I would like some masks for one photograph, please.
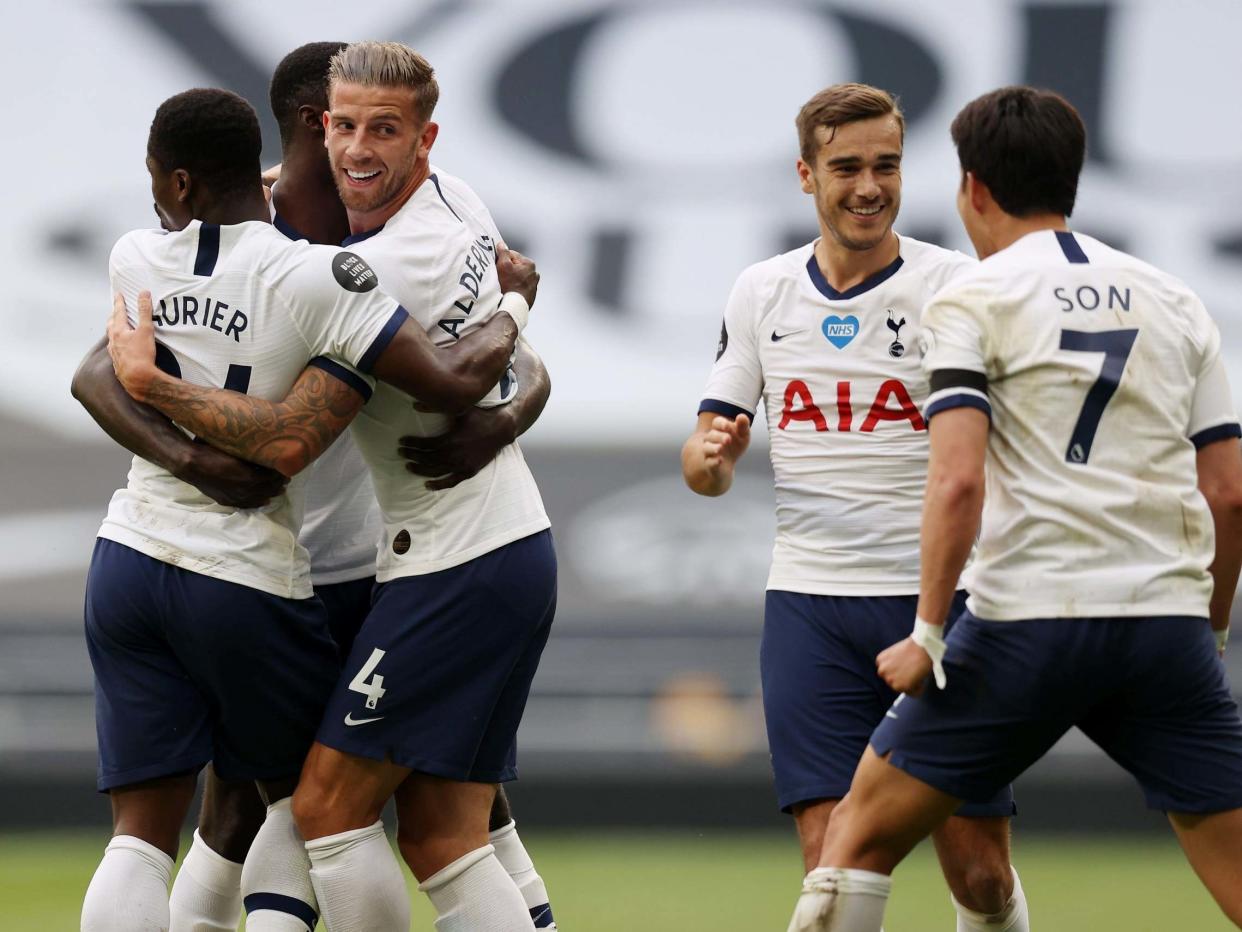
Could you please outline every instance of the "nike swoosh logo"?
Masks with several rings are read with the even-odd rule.
[[[378,721],[384,718],[384,716],[358,719],[353,718],[351,713],[347,713],[344,719],[345,725],[352,726],[364,724]]]
[[[775,343],[779,342],[789,336],[803,332],[802,330],[793,331],[783,334],[779,334],[774,330],[771,335],[771,341]]]
[[[885,714],[886,717],[894,719],[897,719],[898,717],[894,712],[890,711],[886,711]]]

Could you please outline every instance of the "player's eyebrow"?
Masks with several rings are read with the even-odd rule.
[[[827,163],[828,167],[832,168],[839,167],[850,167],[863,164],[864,160],[861,156],[853,155],[849,155],[830,159]],[[874,161],[878,163],[883,162],[900,162],[902,157],[901,153],[883,153],[876,157]]]

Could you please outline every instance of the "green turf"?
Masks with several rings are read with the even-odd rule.
[[[531,830],[523,834],[550,888],[556,914],[563,932],[783,932],[791,911],[801,874],[793,840],[785,836],[705,833],[628,834],[613,833],[561,835]],[[1230,926],[1195,879],[1172,838],[1088,839],[1082,836],[1019,838],[1013,854],[1030,900],[1035,932],[1225,932]],[[82,895],[106,840],[103,833],[0,834],[0,931],[76,930]],[[890,932],[952,932],[953,916],[929,847],[924,845],[898,871],[884,927]],[[415,929],[431,932],[433,918],[422,897],[412,890]]]

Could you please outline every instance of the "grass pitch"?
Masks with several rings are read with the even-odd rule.
[[[549,886],[556,918],[565,932],[784,932],[799,886],[801,871],[793,835],[690,833],[638,834],[614,832],[555,834],[524,828],[523,836]],[[1084,836],[1021,836],[1015,838],[1014,857],[1029,899],[1033,928],[1041,932],[1222,932],[1231,928],[1194,876],[1171,835],[1095,839]],[[105,832],[49,833],[0,835],[0,931],[77,930],[82,896],[107,839]],[[898,870],[885,922],[886,932],[952,932],[955,919],[930,846],[924,845]],[[415,929],[431,932],[433,914],[410,882]]]

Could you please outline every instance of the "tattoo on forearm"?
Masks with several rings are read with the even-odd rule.
[[[303,468],[327,448],[348,425],[364,403],[357,391],[317,367],[307,368],[284,401],[275,403],[230,391],[197,386],[181,380],[161,380],[148,391],[147,401],[186,429],[224,451],[261,465],[293,472]]]

